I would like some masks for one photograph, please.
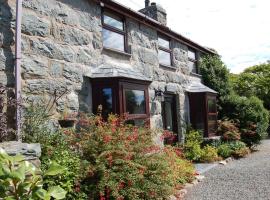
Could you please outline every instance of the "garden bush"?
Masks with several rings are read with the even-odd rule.
[[[194,179],[195,169],[193,164],[189,161],[183,158],[182,149],[176,147],[170,146],[166,146],[164,149],[164,151],[167,155],[168,162],[170,163],[174,173],[175,178],[180,185],[190,182]]]
[[[77,131],[67,131],[66,134],[69,138],[70,145],[76,148],[77,152],[81,152],[82,159],[87,160],[86,174],[82,181],[81,190],[88,194],[90,198],[97,199],[166,199],[169,195],[173,194],[175,188],[182,182],[190,180],[191,169],[189,167],[186,172],[182,171],[182,166],[177,165],[183,162],[177,158],[176,152],[166,148],[162,149],[153,142],[153,131],[148,128],[136,127],[129,125],[125,125],[123,120],[111,115],[106,123],[100,116],[85,118],[81,118],[78,125],[81,128]],[[182,178],[181,173],[188,174]]]
[[[226,141],[230,141],[239,140],[241,139],[241,134],[238,127],[236,123],[232,122],[232,120],[228,120],[224,119],[226,120],[219,120],[218,123],[218,127],[217,131],[218,135],[220,135],[222,140]]]
[[[236,142],[230,142],[229,145],[233,152],[232,151],[232,156],[236,158],[240,158],[245,156],[250,153],[250,150],[249,149],[244,142],[238,141],[234,141]]]
[[[47,170],[43,173],[31,163],[27,161],[24,161],[24,157],[20,155],[13,156],[9,156],[3,149],[0,149],[0,199],[4,198],[6,200],[24,200],[29,199],[36,200],[40,199],[49,200],[52,198],[57,199],[64,199],[67,192],[60,187],[61,186],[56,185],[45,190],[43,186],[43,178],[50,176],[54,176],[63,172],[64,168],[56,163],[51,163]]]
[[[239,122],[240,130],[246,129],[247,131],[250,127],[250,123],[256,125],[256,134],[252,134],[252,137],[248,138],[247,139],[248,134],[243,134],[247,137],[243,141],[248,141],[248,145],[252,146],[258,144],[263,137],[266,136],[267,132],[268,125],[269,119],[269,114],[267,110],[263,107],[263,105],[262,101],[255,97],[245,98],[247,97],[240,97],[236,95],[231,95],[224,98],[224,99],[225,104],[224,105],[222,111],[229,119]]]
[[[184,147],[184,154],[187,159],[193,161],[199,161],[201,157],[203,152],[201,148],[201,143],[202,145],[203,139],[202,135],[199,131],[191,130],[187,132],[186,135]]]
[[[208,145],[206,145],[202,150],[202,152],[200,160],[202,162],[212,162],[216,161],[220,159],[218,155],[218,151],[215,147]]]
[[[83,193],[80,189],[80,180],[84,170],[82,170],[83,166],[79,154],[70,148],[70,146],[67,142],[67,137],[62,130],[54,130],[50,128],[48,123],[50,115],[48,110],[46,106],[42,103],[33,103],[24,109],[23,137],[24,142],[33,143],[41,143],[42,154],[40,158],[41,162],[41,167],[42,171],[46,171],[50,165],[51,162],[54,161],[58,164],[64,167],[62,174],[57,175],[53,177],[49,176],[45,177],[43,181],[45,189],[56,185],[60,185],[67,192],[66,199],[74,199],[78,200],[83,199],[87,199],[87,195]]]
[[[253,123],[250,123],[246,128],[241,130],[241,140],[247,144],[250,148],[252,148],[257,144],[260,142],[261,138],[261,137],[257,132],[257,125]]]
[[[220,144],[222,145],[218,146],[218,155],[222,156],[220,157],[226,158],[230,157],[232,155],[233,151],[228,143],[223,143],[225,144]]]

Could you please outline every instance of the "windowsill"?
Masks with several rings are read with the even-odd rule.
[[[110,53],[113,53],[127,57],[131,58],[129,57],[133,56],[129,53],[121,51],[116,49],[105,47],[103,47],[102,51]]]
[[[176,67],[170,66],[172,65],[159,64],[159,66],[163,68],[172,70],[176,70]]]
[[[190,75],[197,77],[202,78],[202,75],[192,72],[190,72]]]

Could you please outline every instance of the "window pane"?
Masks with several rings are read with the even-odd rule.
[[[159,63],[162,64],[170,66],[171,64],[171,54],[168,52],[161,50],[159,50]]]
[[[193,59],[191,60],[196,60],[196,56],[194,51],[188,50],[188,58]]]
[[[197,73],[197,69],[196,62],[190,61],[188,61],[188,65],[189,69],[190,72]]]
[[[173,114],[171,102],[165,101],[164,103],[165,109],[164,107],[165,114],[164,112],[166,122],[165,123],[166,125],[165,130],[173,131],[173,120],[172,115],[173,117],[172,112]]]
[[[140,90],[125,90],[126,108],[126,112],[128,112],[130,114],[145,114],[146,112],[146,104],[144,91]]]
[[[112,89],[110,88],[103,88],[102,91],[102,114],[103,112],[104,116],[107,116],[113,112],[112,107],[113,107],[112,100]]]
[[[122,20],[120,20],[122,19],[118,17],[108,13],[104,13],[104,23],[108,25],[112,26],[118,29],[123,30],[124,24]]]
[[[208,99],[208,112],[211,113],[216,113],[216,101],[213,99]]]
[[[124,51],[124,35],[113,32],[106,29],[103,29],[103,45],[106,47],[116,49],[122,51]]]
[[[145,121],[146,123],[145,119],[133,119],[125,121],[125,124],[129,124],[130,125],[141,127],[145,126]]]
[[[170,49],[170,44],[169,40],[161,39],[163,38],[158,38],[159,47],[160,46],[168,49]]]
[[[217,128],[217,116],[215,115],[208,115],[208,125],[209,133],[215,133]]]

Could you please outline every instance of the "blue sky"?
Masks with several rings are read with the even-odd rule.
[[[156,0],[150,2],[156,2],[163,6],[167,11],[168,17],[168,26],[183,35],[201,44],[201,45],[213,48],[217,50],[228,67],[233,73],[239,73],[245,69],[245,68],[256,64],[263,63],[270,59],[270,0],[184,0]],[[141,9],[144,5],[144,0],[117,0],[118,2],[127,6],[135,10]]]

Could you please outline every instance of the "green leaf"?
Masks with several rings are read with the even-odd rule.
[[[57,175],[63,173],[63,172],[65,168],[61,166],[55,162],[52,162],[52,163],[49,168],[45,173],[44,175],[47,176],[52,176]]]
[[[12,158],[12,162],[20,162],[25,160],[24,156],[20,155],[18,155],[10,157]]]
[[[38,198],[45,200],[50,200],[50,196],[48,192],[47,191],[43,189],[40,189],[36,191],[35,194]]]
[[[4,200],[16,200],[15,197],[11,196],[7,197],[5,197]]]
[[[15,177],[21,181],[24,181],[25,177],[25,174],[26,170],[25,172],[26,168],[25,165],[21,165],[20,167],[13,172],[11,174]]]
[[[56,186],[49,188],[49,192],[48,190],[49,195],[56,199],[64,199],[66,195],[67,192],[59,186]]]

